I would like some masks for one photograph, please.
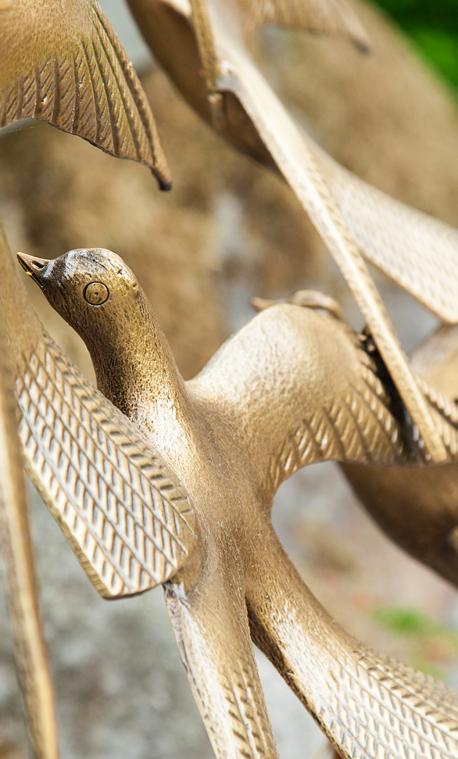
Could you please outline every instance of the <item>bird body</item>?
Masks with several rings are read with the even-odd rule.
[[[420,749],[422,756],[452,759],[458,749],[457,698],[444,687],[363,647],[334,622],[301,580],[277,541],[269,517],[278,484],[303,465],[328,459],[351,462],[422,463],[418,447],[389,384],[385,386],[378,354],[336,317],[336,308],[327,309],[324,297],[312,308],[280,303],[264,310],[221,348],[198,376],[185,384],[134,275],[116,254],[98,249],[72,251],[51,262],[19,254],[21,264],[42,289],[49,302],[80,334],[92,354],[100,396],[46,337],[47,347],[28,346],[32,353],[24,367],[23,344],[15,342],[19,405],[22,416],[20,431],[29,468],[45,500],[65,531],[92,581],[103,595],[114,598],[144,591],[161,582],[181,656],[217,757],[276,757],[276,751],[250,640],[263,649],[344,758],[381,759]],[[11,297],[11,273],[4,264],[4,277]],[[77,471],[68,456],[80,462]],[[86,463],[90,453],[96,467]]]

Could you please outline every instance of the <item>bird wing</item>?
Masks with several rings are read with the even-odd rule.
[[[316,145],[313,145],[318,165],[340,214],[358,247],[366,259],[444,321],[452,324],[458,322],[458,230],[428,215],[407,206],[366,183],[341,166]]]
[[[398,339],[387,312],[361,254],[359,243],[348,219],[334,197],[322,167],[322,154],[312,139],[300,130],[247,54],[238,22],[216,0],[210,4],[210,16],[215,48],[219,62],[219,79],[214,83],[217,90],[235,95],[254,126],[278,168],[297,196],[339,267],[364,317],[392,379],[423,442],[428,460],[440,463],[447,460],[448,454],[443,440]],[[410,242],[405,237],[404,247]]]
[[[85,379],[80,372],[47,334],[28,304],[25,292],[13,268],[13,263],[3,238],[0,262],[2,286],[0,300],[16,371],[16,392],[21,418],[19,431],[27,470],[46,504],[66,535],[93,584],[104,597],[115,598],[143,592],[172,577],[186,560],[196,541],[195,514],[185,492],[159,455],[131,422]]]
[[[37,3],[32,0],[17,0],[0,4],[0,42],[4,54],[0,74],[0,127],[25,119],[38,119],[46,121],[64,131],[81,137],[112,155],[141,162],[151,168],[162,188],[170,186],[170,177],[149,106],[133,67],[109,23],[95,0],[47,0]]]
[[[285,479],[304,466],[328,460],[366,464],[391,465],[415,464],[422,461],[422,451],[377,350],[371,338],[357,335],[339,319],[324,311],[282,303],[263,310],[219,350],[204,370],[189,384],[190,390],[225,410],[241,448],[246,447],[248,460],[268,502]],[[454,406],[444,397],[422,384],[432,415],[444,441],[449,459],[455,461],[458,454],[458,415]]]
[[[239,552],[234,545],[234,552],[231,556],[231,573],[220,572],[216,577],[206,575],[204,581],[190,592],[172,582],[167,583],[165,597],[167,607],[177,641],[182,661],[186,670],[195,699],[203,720],[216,758],[225,759],[243,757],[247,759],[275,759],[277,755],[253,652],[243,591],[244,584],[242,576],[234,583],[234,557]]]
[[[57,759],[59,753],[58,748],[52,679],[48,663],[39,608],[38,591],[33,558],[33,545],[31,539],[28,519],[26,490],[22,469],[22,458],[18,433],[13,375],[8,359],[6,337],[2,326],[0,330],[0,520],[1,528],[0,545],[5,568],[8,608],[13,630],[16,666],[20,685],[23,693],[28,729],[34,754],[45,759]]]
[[[348,635],[327,613],[304,584],[279,545],[274,535],[263,543],[263,553],[253,565],[253,579],[248,582],[247,601],[253,638],[314,717],[343,759],[387,759],[410,756],[425,759],[451,759],[458,755],[458,695],[443,684],[403,664],[372,651]]]

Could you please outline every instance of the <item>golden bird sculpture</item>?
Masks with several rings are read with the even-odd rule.
[[[312,6],[300,2],[266,3],[253,0],[129,0],[129,4],[146,41],[187,100],[227,140],[265,165],[276,168],[289,184],[337,263],[360,309],[384,362],[421,439],[425,460],[444,464],[448,459],[447,445],[432,413],[426,396],[402,347],[365,261],[374,264],[446,322],[458,322],[458,231],[387,196],[356,177],[332,160],[293,119],[250,57],[247,43],[255,28],[268,24],[314,28],[305,12],[300,16],[298,9]],[[362,33],[348,33],[348,18],[342,3],[323,3],[323,18],[338,14],[349,36],[358,40]],[[171,39],[179,40],[179,55],[167,43]]]
[[[0,75],[0,128],[27,119],[43,120],[68,133],[77,135],[114,156],[133,160],[149,166],[163,189],[170,187],[170,176],[149,105],[133,66],[96,0],[0,0],[0,41],[3,54]]]
[[[166,604],[190,684],[217,758],[277,756],[252,649],[252,640],[262,649],[317,721],[339,754],[347,759],[386,759],[403,756],[452,759],[458,752],[458,697],[442,684],[365,647],[334,622],[301,579],[277,540],[270,519],[273,498],[281,482],[305,465],[330,459],[350,463],[425,467],[422,447],[372,341],[352,331],[324,297],[303,293],[296,301],[266,307],[228,341],[194,379],[184,382],[135,276],[116,254],[99,249],[79,249],[49,261],[18,253],[19,261],[57,312],[77,331],[89,349],[97,379],[97,391],[50,338],[31,309],[9,256],[0,257],[3,286],[0,301],[16,376],[16,392],[20,415],[19,431],[27,470],[94,585],[105,598],[122,598],[164,584]],[[456,449],[458,429],[432,404],[448,429]]]

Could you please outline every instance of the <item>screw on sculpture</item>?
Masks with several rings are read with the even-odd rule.
[[[251,646],[251,638],[266,654],[313,715],[342,757],[386,757],[390,745],[397,755],[422,748],[422,756],[454,757],[458,749],[456,696],[439,683],[366,648],[335,623],[304,584],[278,542],[269,520],[273,497],[280,483],[303,465],[331,459],[349,463],[426,466],[411,429],[371,341],[353,332],[319,296],[299,297],[313,307],[281,303],[265,309],[221,347],[205,369],[191,381],[184,382],[135,276],[116,254],[99,249],[74,250],[50,262],[19,253],[20,262],[54,308],[79,332],[91,354],[99,390],[95,391],[34,318],[10,264],[2,258],[3,280],[14,295],[5,309],[15,362],[21,422],[20,431],[27,469],[97,589],[106,597],[121,598],[165,583],[165,600],[191,686],[217,757],[277,756]],[[92,303],[86,296],[92,285],[104,293],[103,302]],[[441,415],[456,440],[458,430]]]

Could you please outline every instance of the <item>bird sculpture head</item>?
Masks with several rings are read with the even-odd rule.
[[[101,248],[74,249],[53,260],[42,259],[22,253],[17,254],[20,264],[41,289],[50,304],[83,339],[91,355],[99,388],[126,412],[125,388],[136,393],[138,385],[145,386],[144,377],[161,377],[164,386],[164,367],[173,372],[174,362],[165,340],[157,328],[145,295],[133,273],[117,254]],[[155,387],[156,394],[160,388]]]
[[[118,255],[105,249],[92,248],[72,250],[53,260],[39,258],[22,253],[18,253],[19,262],[26,272],[40,287],[50,304],[85,340],[94,335],[104,338],[110,334],[125,314],[129,313],[129,318],[135,318],[135,313],[144,303],[143,294],[133,273]]]

